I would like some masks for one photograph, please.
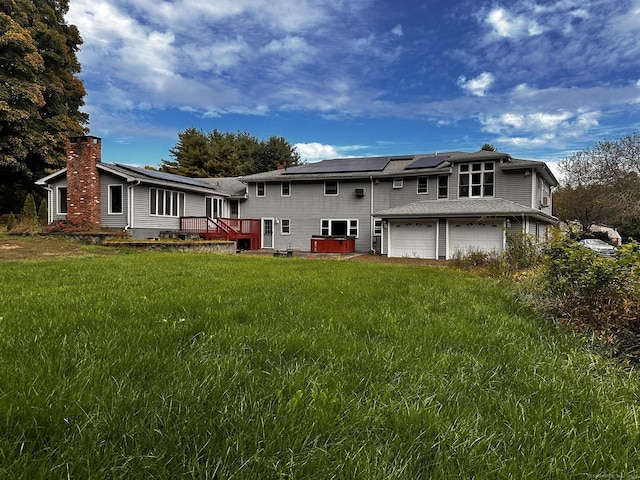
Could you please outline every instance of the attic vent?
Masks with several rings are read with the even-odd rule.
[[[543,196],[542,198],[541,205],[544,207],[548,207],[550,203],[550,200],[548,196]]]
[[[364,197],[366,192],[365,188],[357,188],[356,187],[355,192],[356,197]]]

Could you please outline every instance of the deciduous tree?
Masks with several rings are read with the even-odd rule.
[[[86,134],[85,126],[89,117],[79,110],[84,103],[85,90],[82,83],[76,76],[81,70],[76,54],[82,42],[77,27],[65,23],[64,16],[68,10],[68,0],[0,0],[0,211],[17,211],[28,193],[35,191],[33,180],[65,165],[65,140],[70,136]]]

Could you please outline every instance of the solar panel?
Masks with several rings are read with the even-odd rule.
[[[432,155],[419,158],[404,169],[432,168],[437,166],[446,160],[451,156],[449,155]]]
[[[140,175],[146,176],[154,179],[167,181],[185,184],[198,187],[211,189],[212,185],[209,184],[202,179],[188,177],[151,170],[119,164],[115,164],[119,167],[135,172]]]
[[[324,160],[320,162],[312,163],[288,169],[287,174],[336,173],[362,172],[367,171],[382,171],[390,161],[390,157],[361,157],[359,158],[351,158]]]

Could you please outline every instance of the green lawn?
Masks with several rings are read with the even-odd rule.
[[[521,306],[508,290],[484,278],[460,274],[444,268],[331,261],[165,253],[126,254],[0,263],[0,478],[194,478],[241,479],[594,478],[638,478],[640,474],[640,376],[585,351],[578,340]]]

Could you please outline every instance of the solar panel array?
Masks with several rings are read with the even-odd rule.
[[[408,170],[413,169],[432,168],[437,166],[446,160],[451,156],[449,155],[431,155],[419,158],[415,161],[406,167],[404,167]]]
[[[325,160],[320,162],[308,164],[288,169],[287,174],[343,173],[373,171],[383,171],[391,159],[390,157],[366,157],[364,158],[354,158]]]
[[[189,185],[198,187],[211,189],[212,186],[203,180],[198,178],[194,178],[161,172],[135,167],[120,164],[116,164],[118,167],[135,172],[139,175],[146,176],[150,178]]]

